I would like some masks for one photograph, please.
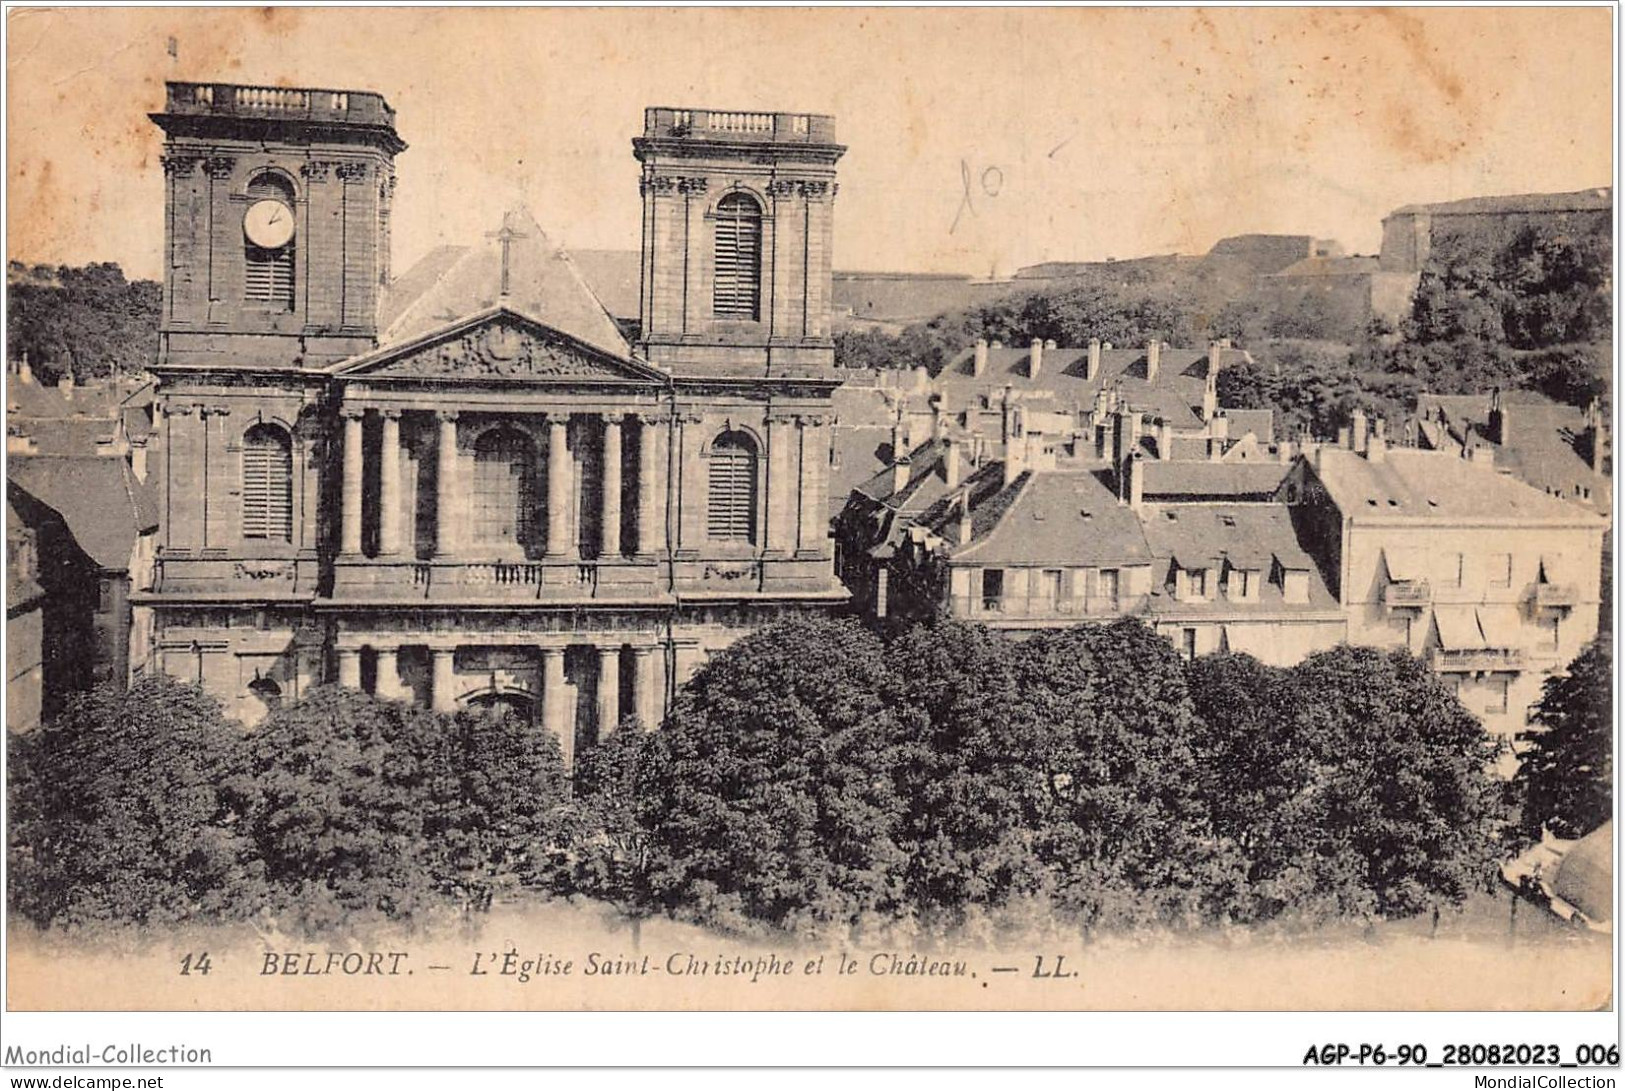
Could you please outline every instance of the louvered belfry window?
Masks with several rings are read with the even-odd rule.
[[[473,492],[473,521],[474,541],[485,546],[508,547],[527,547],[533,543],[536,455],[530,438],[513,428],[504,427],[485,432],[475,445]]]
[[[291,541],[292,521],[292,472],[291,443],[287,432],[274,425],[258,424],[245,433],[242,451],[242,492],[243,538],[286,542]]]
[[[735,193],[724,196],[717,206],[715,216],[715,261],[713,295],[713,314],[717,318],[758,320],[759,314],[762,219],[760,206],[747,194]]]
[[[244,238],[244,300],[276,310],[291,311],[295,305],[295,263],[296,239],[275,250],[259,247]],[[287,180],[271,172],[264,172],[256,176],[248,185],[246,193],[250,203],[263,199],[278,199],[291,208],[295,205],[295,192]]]
[[[273,309],[292,310],[294,305],[294,248],[291,243],[278,250],[269,250],[248,244],[245,251],[245,296],[249,301],[270,305]]]
[[[709,490],[707,516],[708,536],[714,540],[756,543],[757,457],[754,442],[745,434],[735,431],[720,435],[711,446],[708,461],[708,480]]]

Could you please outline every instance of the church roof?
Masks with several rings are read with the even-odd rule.
[[[499,305],[601,350],[626,359],[631,351],[614,321],[563,249],[552,242],[528,210],[522,208],[505,213],[500,230],[487,236],[476,246],[439,246],[391,284],[380,307],[380,349],[403,344]],[[508,294],[503,295],[504,248],[507,252]]]

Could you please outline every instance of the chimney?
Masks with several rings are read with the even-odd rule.
[[[1352,449],[1358,452],[1364,452],[1367,445],[1368,428],[1366,415],[1363,410],[1355,409],[1351,416],[1351,431]]]
[[[1207,384],[1211,387],[1215,385],[1222,363],[1222,351],[1229,346],[1227,340],[1215,340],[1210,342],[1208,353],[1208,365],[1206,378]]]
[[[1375,437],[1386,440],[1386,418],[1380,416],[1373,419],[1372,424],[1373,433]]]
[[[26,351],[22,353],[18,371],[18,378],[21,383],[27,385],[32,385],[34,382],[34,378]]]
[[[1277,451],[1278,461],[1283,464],[1289,463],[1293,460],[1294,450],[1294,446],[1291,440],[1281,440],[1277,446]]]
[[[957,531],[957,544],[961,546],[968,545],[973,537],[973,524],[968,491],[959,498],[958,506],[959,512]]]
[[[987,339],[983,338],[977,340],[975,344],[972,365],[972,376],[980,378],[985,372],[987,367],[989,345]]]
[[[1339,427],[1337,435],[1337,445],[1339,448],[1348,449],[1352,447],[1351,438],[1351,430],[1349,426],[1345,425]]]
[[[1098,378],[1100,370],[1102,345],[1100,339],[1092,338],[1089,342],[1085,377],[1087,381],[1094,381]]]
[[[1158,459],[1164,461],[1172,459],[1173,429],[1171,423],[1165,419],[1159,422],[1157,445]]]
[[[1128,478],[1127,501],[1132,510],[1139,511],[1143,504],[1143,479],[1144,469],[1142,453],[1135,449],[1128,461]]]
[[[1051,338],[1052,339],[1046,339],[1044,344],[1046,350],[1053,350],[1057,348],[1057,343],[1055,339]]]
[[[911,470],[911,459],[905,454],[894,461],[892,468],[892,494],[897,494],[905,489],[910,478]]]
[[[1006,445],[1002,480],[1003,486],[1007,487],[1014,482],[1026,468],[1025,461],[1028,446],[1024,443],[1013,442]]]
[[[1221,461],[1224,448],[1224,444],[1222,439],[1215,435],[1210,434],[1207,439],[1207,457],[1209,462],[1217,462]]]
[[[1221,441],[1229,440],[1228,427],[1228,418],[1222,414],[1214,416],[1208,423],[1208,429],[1209,435]]]
[[[1373,434],[1368,439],[1365,455],[1368,461],[1374,463],[1380,463],[1385,461],[1387,444],[1385,437],[1380,434]]]
[[[1498,445],[1505,446],[1508,441],[1508,434],[1505,409],[1500,388],[1497,386],[1492,390],[1487,425],[1488,434],[1491,441]]]
[[[901,414],[894,422],[891,440],[891,458],[895,461],[906,456],[909,450],[906,440],[906,433]]]
[[[932,419],[932,440],[941,440],[946,430],[946,414],[943,402],[943,395],[939,392],[931,396],[930,403]]]
[[[1146,379],[1148,383],[1156,383],[1160,366],[1160,359],[1161,341],[1154,339],[1148,343],[1146,353]]]
[[[998,339],[993,339],[990,343],[990,348],[993,350],[1000,350],[1004,347],[1002,341]]]
[[[1495,448],[1484,443],[1471,447],[1469,457],[1472,464],[1488,469],[1493,469],[1495,462]]]
[[[1600,475],[1604,473],[1604,462],[1607,451],[1608,439],[1608,430],[1600,410],[1594,410],[1592,423],[1587,433],[1590,441],[1590,465],[1593,472]]]
[[[1202,420],[1211,421],[1218,413],[1216,383],[1210,380],[1204,387],[1202,409]]]
[[[946,441],[943,456],[943,468],[945,484],[950,489],[955,488],[960,484],[961,474],[961,459],[960,444],[950,437]]]
[[[985,436],[979,431],[972,433],[971,442],[971,464],[973,468],[980,468],[985,458],[986,445]]]
[[[58,388],[64,400],[72,400],[75,388],[75,382],[71,370],[66,370],[60,377],[58,383]]]
[[[1031,342],[1029,360],[1029,379],[1035,379],[1040,375],[1044,345],[1042,339],[1034,338]]]

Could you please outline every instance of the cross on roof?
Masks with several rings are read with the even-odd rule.
[[[529,237],[505,222],[499,231],[487,234],[486,238],[493,238],[499,241],[502,249],[500,295],[503,299],[510,295],[510,248],[513,240]]]

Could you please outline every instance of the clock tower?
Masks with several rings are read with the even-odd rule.
[[[389,219],[395,179],[393,158],[406,147],[395,132],[393,111],[380,95],[351,91],[257,87],[211,83],[169,83],[165,110],[151,117],[165,132],[165,284],[159,363],[170,365],[267,369],[321,366],[369,350],[375,345],[379,289],[389,278]]]

